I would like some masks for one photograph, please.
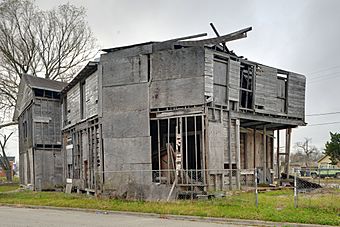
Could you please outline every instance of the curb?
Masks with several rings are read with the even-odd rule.
[[[132,212],[124,211],[112,211],[92,209],[77,208],[65,207],[41,206],[32,205],[14,204],[0,204],[1,207],[21,208],[38,209],[45,209],[63,211],[75,211],[80,212],[95,213],[113,215],[126,215],[138,217],[148,217],[166,219],[188,221],[195,221],[215,223],[226,224],[230,224],[244,226],[258,226],[279,227],[283,226],[296,227],[333,227],[335,226],[312,224],[293,223],[285,222],[278,222],[255,220],[240,219],[226,218],[202,217],[195,216],[179,215],[164,214],[148,213]]]

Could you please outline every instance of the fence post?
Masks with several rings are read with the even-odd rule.
[[[258,207],[258,196],[257,181],[257,170],[255,167],[254,172],[254,176],[255,190],[255,203],[257,209]]]
[[[297,180],[296,173],[295,171],[294,178],[294,208],[297,208],[298,204],[296,203],[298,202],[297,199]]]

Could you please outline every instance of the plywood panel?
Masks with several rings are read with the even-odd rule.
[[[149,112],[146,110],[144,111],[119,112],[104,113],[103,124],[106,127],[103,127],[103,134],[105,137],[112,138],[139,137],[142,136],[149,136],[150,131],[149,128]]]
[[[103,112],[113,112],[117,113],[118,112],[139,111],[148,109],[149,105],[148,104],[148,98],[149,88],[147,83],[143,83],[137,84],[122,86],[108,87],[103,87]]]
[[[193,47],[189,48],[185,48],[173,50],[167,50],[156,52],[152,54],[152,81],[162,80],[177,79],[181,78],[198,77],[203,76],[204,72],[204,49],[201,47]]]
[[[221,170],[224,168],[224,162],[223,164],[224,156],[225,145],[224,141],[227,134],[227,132],[222,123],[213,122],[209,122],[208,133],[209,152],[208,155],[208,169]]]
[[[145,164],[138,170],[147,170],[146,167],[151,168],[151,141],[150,137],[121,138],[110,138],[104,137],[105,163],[105,170],[109,171],[118,170],[129,170],[123,167],[126,165],[129,166],[129,164]]]
[[[147,81],[147,60],[146,56],[140,56],[136,56],[126,57],[121,58],[111,57],[113,58],[104,57],[102,60],[102,72],[103,76],[102,78],[102,82],[104,86],[120,85],[138,83]]]
[[[152,81],[150,88],[150,108],[157,108],[170,107],[191,105],[195,105],[204,104],[204,76],[198,77],[178,79],[173,80],[157,81]]]

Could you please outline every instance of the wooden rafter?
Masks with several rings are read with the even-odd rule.
[[[247,37],[247,32],[252,30],[252,27],[247,27],[249,28],[242,29],[238,31],[225,35],[219,37],[206,39],[191,41],[179,41],[178,44],[185,46],[198,46],[211,45],[228,42],[231,41]]]

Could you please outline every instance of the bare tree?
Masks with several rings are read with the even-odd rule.
[[[69,81],[81,64],[94,57],[94,51],[96,47],[96,41],[86,21],[86,13],[84,7],[76,7],[68,3],[47,11],[40,10],[32,0],[5,0],[0,3],[0,109],[12,112],[14,108],[21,74],[28,73],[37,76],[37,75],[54,80]]]
[[[0,134],[0,147],[1,151],[0,158],[0,163],[2,168],[5,172],[7,181],[11,182],[12,180],[12,168],[6,154],[6,147],[8,142],[10,138],[13,134],[15,132],[12,132],[7,135],[5,134]]]
[[[315,145],[311,145],[311,138],[305,138],[305,141],[303,142],[297,142],[295,145],[295,149],[296,147],[297,154],[300,154],[300,157],[304,157],[304,160],[306,167],[309,167],[309,163],[312,161],[315,161],[315,158],[312,157],[316,157],[319,152]]]

